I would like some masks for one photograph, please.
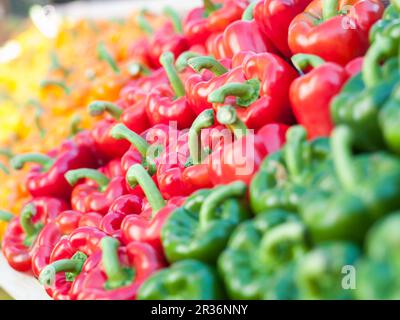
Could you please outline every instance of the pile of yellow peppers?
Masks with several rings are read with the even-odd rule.
[[[14,153],[29,152],[46,152],[59,145],[61,141],[72,134],[74,130],[90,128],[97,120],[87,114],[87,104],[95,99],[115,100],[126,79],[120,74],[116,75],[108,63],[98,57],[97,50],[101,44],[119,65],[127,63],[129,46],[143,34],[137,24],[136,12],[128,18],[120,21],[100,21],[96,20],[62,21],[57,36],[53,39],[47,38],[33,24],[29,24],[26,30],[11,39],[11,43],[18,48],[17,56],[6,63],[0,61],[0,180],[0,207],[17,215],[27,198],[27,194],[21,182],[28,170],[14,171],[8,167],[8,160]],[[161,24],[164,18],[152,16],[150,21],[155,26]],[[6,225],[0,222],[0,239]]]

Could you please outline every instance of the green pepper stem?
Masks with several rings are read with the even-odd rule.
[[[79,127],[82,121],[82,118],[78,115],[74,115],[71,120],[70,123],[70,134],[71,136],[75,136],[77,133],[81,131],[81,129]]]
[[[143,159],[145,159],[149,148],[149,144],[139,135],[124,125],[122,124],[116,124],[112,129],[110,133],[113,138],[118,140],[123,139],[125,139],[129,141],[138,151],[141,155]]]
[[[188,60],[187,63],[192,69],[198,73],[200,73],[203,69],[207,69],[214,73],[216,76],[220,76],[228,72],[228,70],[218,61],[214,58],[209,56],[199,56],[197,57],[193,57]]]
[[[283,149],[288,170],[291,176],[295,178],[300,177],[302,173],[303,169],[303,146],[306,141],[307,131],[301,126],[293,126],[287,131],[286,136],[287,141]]]
[[[39,105],[35,105],[35,114],[34,116],[35,124],[38,130],[41,137],[42,138],[44,138],[46,133],[46,131],[43,127],[41,123],[41,118],[44,112],[44,109]]]
[[[132,276],[127,271],[121,264],[119,259],[118,250],[120,245],[119,241],[112,237],[105,237],[101,240],[102,258],[102,262],[105,272],[107,276],[106,289],[111,290],[119,288],[126,285],[132,281]]]
[[[165,206],[165,201],[150,175],[144,168],[141,164],[135,164],[130,167],[127,173],[126,177],[128,182],[131,187],[133,187],[138,184],[139,184],[147,198],[148,202],[152,208],[153,216]]]
[[[30,204],[25,205],[22,210],[20,216],[20,221],[21,227],[26,235],[27,237],[31,237],[37,233],[37,229],[34,224],[33,225],[32,219],[36,214],[36,206],[32,203],[28,203]]]
[[[221,186],[214,189],[211,193],[205,200],[201,207],[199,214],[199,222],[201,228],[205,228],[209,222],[214,220],[217,218],[218,212],[217,208],[225,201],[230,198],[237,197],[243,197],[246,193],[247,187],[245,183],[241,181],[237,181],[230,184]]]
[[[88,108],[90,116],[98,116],[104,113],[104,112],[108,112],[111,116],[117,120],[122,116],[123,111],[120,107],[115,104],[111,102],[105,101],[93,101],[93,102],[89,104]]]
[[[337,15],[338,13],[338,0],[323,0],[322,3],[322,13],[323,21],[325,21]]]
[[[201,163],[204,156],[204,153],[201,144],[201,130],[209,127],[213,125],[215,121],[214,115],[214,111],[212,109],[208,109],[200,113],[194,121],[189,131],[188,143],[190,155],[190,157],[194,165]]]
[[[238,139],[248,134],[248,129],[246,125],[241,120],[237,115],[237,113],[234,107],[232,106],[227,105],[219,108],[217,112],[217,118],[218,122],[222,124],[227,126],[234,134],[234,136]]]
[[[192,51],[186,51],[179,55],[180,56],[176,59],[175,66],[178,72],[183,72],[188,66],[188,60],[199,56],[201,55],[197,53]]]
[[[183,83],[178,74],[177,70],[175,69],[174,62],[174,57],[173,53],[169,52],[166,52],[161,55],[160,60],[161,65],[163,66],[165,70],[171,86],[173,89],[176,97],[181,97],[185,96],[185,88]]]
[[[64,272],[69,273],[75,276],[81,272],[83,265],[87,258],[87,256],[83,253],[78,251],[71,259],[64,259],[55,261],[50,264],[44,268],[41,272],[39,276],[39,282],[43,285],[48,287],[53,285],[55,281],[56,275],[57,273]],[[66,275],[66,279],[71,278]]]
[[[128,65],[128,70],[131,76],[137,76],[142,75],[146,76],[151,75],[151,70],[145,65],[143,63],[133,62]]]
[[[1,148],[0,146],[0,156],[3,156],[7,158],[7,159],[11,159],[14,155],[12,151],[10,150],[12,149],[6,148]]]
[[[238,83],[236,82],[228,83],[222,86],[214,91],[209,95],[208,100],[211,103],[224,103],[226,98],[229,96],[233,96],[237,97],[236,102],[238,106],[246,107],[250,105],[258,99],[260,90],[260,81],[256,79],[251,79],[243,83]]]
[[[137,16],[136,21],[139,27],[142,31],[148,35],[152,35],[154,33],[154,29],[149,22],[145,16],[145,10],[141,10],[141,11]]]
[[[95,181],[98,185],[100,190],[105,190],[107,187],[110,181],[106,176],[97,170],[96,169],[82,168],[81,169],[69,170],[69,171],[65,173],[65,178],[70,185],[73,186],[77,184],[80,179],[85,179],[83,178],[89,179]]]
[[[23,168],[26,163],[35,163],[40,164],[43,168],[44,172],[45,171],[49,170],[54,163],[55,161],[54,159],[46,155],[38,153],[25,153],[27,154],[17,155],[12,158],[10,162],[11,165],[14,169],[19,170]]]
[[[0,162],[0,170],[2,171],[7,175],[11,174],[10,173],[9,169],[4,164]]]
[[[266,265],[273,269],[280,267],[280,265],[297,258],[307,250],[307,245],[305,228],[301,222],[293,221],[278,225],[264,235],[260,243],[259,256],[260,260]]]
[[[55,80],[43,80],[42,82],[41,80],[40,87],[43,88],[53,86],[61,88],[65,93],[65,94],[70,95],[71,93],[71,89],[64,83],[66,82]]]
[[[0,210],[0,221],[5,222],[10,222],[14,217],[15,216],[11,213],[3,210]]]
[[[343,187],[349,190],[353,190],[358,187],[359,179],[356,168],[353,164],[353,157],[351,147],[353,137],[352,136],[350,129],[344,126],[337,126],[333,132],[331,140],[332,142],[332,151],[335,169],[338,176],[339,180]]]
[[[396,47],[393,40],[389,38],[379,37],[373,44],[369,49],[366,54],[364,60],[362,70],[362,75],[364,83],[368,87],[372,87],[378,84],[382,79],[382,73],[380,63],[383,58],[390,56],[395,53]]]
[[[105,44],[105,43],[102,42],[98,44],[97,49],[97,54],[99,59],[106,62],[111,68],[114,72],[114,73],[119,74],[120,72],[120,70],[118,66],[116,61],[107,48]]]
[[[295,55],[291,57],[292,62],[295,67],[299,72],[303,73],[305,69],[311,66],[314,68],[316,68],[321,65],[325,64],[325,60],[316,55],[308,54],[301,54],[301,53]]]
[[[258,1],[253,1],[253,2],[248,5],[248,6],[244,11],[242,16],[242,20],[245,21],[250,21],[254,19],[254,9],[255,7],[258,3]]]
[[[169,6],[166,6],[163,11],[166,16],[172,21],[174,28],[175,32],[181,34],[183,34],[183,28],[180,16],[179,15],[176,10]]]
[[[212,2],[214,1],[208,0],[203,0],[203,6],[205,10],[207,16],[213,12],[219,9],[220,7],[221,6]]]

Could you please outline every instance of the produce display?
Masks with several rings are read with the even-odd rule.
[[[37,48],[35,55],[0,64],[0,99],[0,152],[3,183],[0,188],[1,251],[11,268],[34,276],[53,300],[249,299],[254,300],[297,299],[399,299],[400,255],[400,1],[392,0],[389,5],[379,0],[205,0],[182,17],[169,6],[159,16],[143,10],[122,21],[63,21],[54,40],[42,39],[32,25],[18,41]]]

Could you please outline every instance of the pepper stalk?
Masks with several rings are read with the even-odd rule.
[[[72,186],[75,186],[78,182],[80,180],[85,178],[88,179],[95,181],[99,187],[99,190],[103,192],[105,190],[106,190],[110,181],[109,178],[97,170],[95,169],[83,168],[79,168],[81,169],[70,170],[64,174],[66,181]]]

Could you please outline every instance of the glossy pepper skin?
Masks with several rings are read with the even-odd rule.
[[[246,0],[227,0],[223,1],[211,1],[214,3],[214,7],[213,12],[209,15],[208,20],[208,26],[210,30],[214,33],[216,33],[224,31],[228,25],[241,18],[245,9],[246,9],[250,1]]]
[[[107,213],[110,206],[114,200],[116,198],[128,193],[124,176],[115,176],[110,179],[108,177],[97,170],[86,168],[81,168],[79,169],[71,170],[66,173],[65,176],[70,185],[74,187],[71,197],[72,209],[85,213],[94,211],[103,215]],[[90,180],[81,184],[76,184],[83,179]]]
[[[379,1],[371,0],[367,1],[353,0],[332,0],[326,1],[318,0],[314,0],[305,8],[304,12],[296,16],[291,23],[288,32],[288,38],[289,46],[293,54],[300,53],[314,54],[320,56],[323,60],[334,62],[344,66],[353,59],[364,55],[369,46],[368,35],[369,30],[376,21],[381,18],[384,9],[383,4]],[[336,50],[339,42],[341,46],[341,50]]]
[[[102,230],[108,234],[115,237],[119,239],[122,237],[121,229],[121,225],[124,218],[129,215],[136,214],[140,214],[142,210],[143,206],[143,198],[136,195],[129,194],[118,197],[111,205],[107,214],[103,216],[99,225],[101,230]]]
[[[56,197],[68,199],[71,193],[72,189],[65,179],[64,174],[69,170],[78,168],[82,166],[91,168],[97,166],[97,161],[90,147],[86,145],[79,144],[72,140],[65,142],[60,149],[55,155],[47,155],[36,153],[31,153],[14,156],[11,161],[12,166],[16,169],[22,169],[25,164],[31,162],[39,164],[31,170],[28,175],[26,181],[26,188],[33,197]]]
[[[400,77],[395,56],[397,51],[396,39],[390,38],[379,38],[369,49],[365,57],[363,65],[362,73],[350,79],[345,85],[339,95],[334,98],[331,103],[331,114],[335,124],[337,125],[341,124],[349,126],[353,131],[355,138],[355,145],[358,149],[372,151],[386,148],[382,130],[379,123],[379,114],[386,102],[390,100],[390,97]],[[364,133],[369,131],[368,138]]]
[[[283,56],[288,57],[292,56],[288,43],[288,32],[289,26],[293,19],[305,9],[312,0],[261,0],[254,9],[254,18],[264,33]]]
[[[209,95],[208,101],[213,103],[216,110],[221,106],[228,104],[238,107],[236,111],[239,117],[245,124],[248,128],[257,130],[266,124],[277,122],[291,124],[293,121],[293,117],[288,96],[291,83],[297,77],[297,73],[290,65],[277,55],[270,53],[257,53],[249,52],[242,55],[242,69],[246,79],[244,83],[235,82],[227,83],[216,90]]]
[[[400,216],[398,210],[376,222],[367,233],[366,240],[366,255],[356,264],[357,274],[357,287],[355,291],[355,298],[363,300],[369,299],[376,300],[397,300],[399,297],[399,286],[397,270],[399,263],[399,252],[398,248],[399,242],[396,230],[400,224]]]
[[[188,40],[182,33],[182,26],[179,17],[169,15],[172,19],[166,22],[163,27],[156,31],[152,27],[146,20],[146,19],[142,13],[138,17],[139,26],[151,37],[149,41],[147,53],[150,67],[158,69],[157,68],[161,67],[160,58],[164,52],[172,52],[176,57],[186,50],[190,47]]]
[[[225,59],[225,60],[218,61],[211,57],[200,56],[198,57],[193,57],[187,60],[186,64],[197,73],[188,77],[185,83],[186,93],[188,102],[196,115],[200,114],[203,111],[212,107],[212,104],[208,100],[208,95],[223,84],[234,80],[238,81],[237,76],[241,77],[240,70],[233,71],[228,71],[230,64],[230,60]]]
[[[212,187],[212,183],[209,177],[208,170],[208,151],[218,147],[220,143],[224,142],[226,138],[231,138],[230,132],[224,127],[216,124],[214,113],[213,109],[208,109],[199,114],[192,124],[191,129],[187,132],[181,132],[175,144],[170,144],[161,155],[157,170],[157,180],[160,191],[165,198],[169,199],[175,196],[187,196],[199,189]]]
[[[224,4],[219,1],[215,1],[205,0],[202,7],[197,7],[189,11],[182,21],[183,28],[183,32],[188,41],[190,46],[197,45],[201,45],[205,43],[210,35],[216,30],[216,26],[212,26],[212,23],[209,23],[209,16],[221,8],[219,7]],[[217,29],[223,28],[223,23],[229,24],[231,19],[235,19],[235,15],[239,20],[240,16],[240,12],[236,15],[233,13],[231,18],[224,21],[219,21],[219,25]]]
[[[310,246],[306,228],[296,214],[281,210],[270,210],[256,217],[255,219],[243,222],[234,232],[229,240],[227,247],[220,256],[218,260],[218,269],[223,279],[228,295],[230,299],[252,300],[254,299],[261,300],[268,299],[271,291],[270,285],[278,275],[278,272],[294,261],[298,260],[309,250]],[[278,297],[282,293],[278,291],[275,293]],[[246,263],[246,261],[251,261],[254,263]]]
[[[123,220],[121,226],[122,236],[123,242],[127,244],[133,241],[141,242],[149,244],[158,252],[163,252],[161,241],[161,229],[164,225],[165,221],[173,210],[182,203],[183,199],[181,197],[177,198],[173,198],[166,202],[148,173],[141,165],[135,163],[129,170],[127,174],[127,178],[130,184],[139,184],[145,193],[149,205],[143,207],[140,213],[126,216]]]
[[[91,256],[99,250],[100,243],[101,239],[107,236],[107,234],[95,227],[80,227],[72,231],[69,236],[60,240],[53,249],[51,254],[48,266],[42,270],[39,277],[39,281],[44,285],[47,293],[55,300],[76,300],[77,296],[80,291],[80,285],[85,275],[81,275],[79,282],[76,278],[80,275],[87,258]],[[89,263],[90,267],[89,270],[97,266],[98,261]]]
[[[362,64],[362,58],[357,58],[348,63],[346,68],[332,62],[326,62],[316,56],[310,55],[298,54],[292,57],[292,60],[298,69],[304,72],[311,65],[312,70],[294,80],[291,85],[289,94],[293,112],[298,123],[302,125],[306,128],[309,139],[329,136],[333,128],[333,122],[331,118],[330,107],[330,103],[333,97],[337,95],[348,78],[360,72]]]
[[[371,27],[369,35],[370,43],[372,43],[376,41],[378,37],[385,36],[386,36],[387,31],[392,28],[399,23],[400,14],[398,8],[396,8],[396,4],[395,3],[391,3],[385,10],[381,19],[379,20]]]
[[[86,214],[72,210],[66,210],[59,214],[54,221],[46,224],[38,235],[32,252],[32,270],[35,277],[39,277],[41,272],[49,263],[51,254],[54,247],[62,237],[68,235],[77,228],[83,226],[98,226],[100,221],[99,219],[100,215],[94,212]]]
[[[175,263],[171,266],[156,273],[149,278],[140,288],[137,296],[138,300],[180,300],[184,299],[191,300],[215,300],[222,299],[226,296],[223,291],[223,287],[216,271],[213,267],[196,260],[186,260]],[[190,277],[190,283],[186,280]]]
[[[185,88],[178,74],[173,65],[174,63],[174,55],[170,52],[166,52],[161,55],[160,60],[169,78],[170,85],[161,85],[151,90],[146,99],[146,111],[151,124],[151,125],[160,124],[164,124],[169,125],[172,121],[176,122],[177,128],[181,129],[190,127],[191,123],[194,119],[194,115],[187,101],[185,94]]]
[[[2,240],[2,251],[10,266],[16,270],[22,272],[30,271],[32,266],[32,253],[34,252],[35,242],[41,229],[48,223],[50,223],[55,220],[58,215],[69,208],[68,203],[63,200],[49,197],[38,197],[27,203],[22,210],[21,215],[10,221]]]
[[[77,297],[80,300],[135,300],[137,295],[138,290],[144,281],[155,272],[164,266],[163,260],[151,246],[145,243],[133,242],[124,247],[120,246],[119,241],[111,237],[106,237],[101,240],[101,251],[96,252],[89,260],[100,261],[94,269],[89,271],[84,275],[80,287],[80,291]]]
[[[257,2],[252,2],[245,11],[241,20],[233,22],[224,30],[223,37],[223,44],[226,58],[231,58],[236,54],[242,51],[251,51],[255,53],[271,52],[275,52],[276,50],[267,37],[263,33],[258,24],[254,19],[253,14],[253,10]]]
[[[325,163],[331,156],[329,139],[325,138],[321,138],[310,141],[306,141],[306,133],[304,128],[300,126],[290,127],[286,134],[286,143],[281,150],[266,157],[261,165],[260,169],[253,179],[250,185],[250,202],[252,210],[255,214],[260,214],[268,210],[275,209],[282,209],[296,212],[302,197],[307,190],[311,185],[318,171],[321,170]]]
[[[343,272],[345,266],[355,266],[361,255],[360,248],[353,243],[344,241],[332,241],[325,242],[317,246],[307,253],[298,263],[295,280],[298,286],[299,299],[316,300],[326,299],[329,300],[335,299],[340,300],[351,299],[353,295],[354,290],[350,290],[343,287],[343,278],[346,273]]]
[[[397,195],[399,191],[400,170],[400,161],[395,157],[384,152],[354,156],[351,149],[352,145],[352,134],[349,128],[339,126],[333,131],[331,143],[333,162],[333,169],[326,169],[325,174],[336,180],[336,183],[326,184],[317,183],[303,197],[300,207],[300,214],[310,231],[313,241],[318,242],[329,240],[346,240],[360,243],[364,239],[365,233],[372,223],[387,213],[399,207],[399,201]]]
[[[259,129],[257,133],[249,132],[237,116],[234,107],[227,106],[219,109],[217,116],[218,121],[222,124],[226,124],[234,133],[236,139],[226,142],[215,148],[209,156],[208,164],[208,171],[211,181],[214,186],[233,182],[239,180],[244,182],[249,185],[252,178],[257,171],[265,157],[269,154],[278,151],[285,142],[286,131],[289,127],[283,124],[268,124]]]
[[[206,263],[211,263],[215,262],[219,255],[225,247],[230,235],[235,227],[242,221],[249,218],[250,214],[246,206],[240,199],[244,197],[247,189],[245,184],[241,182],[235,182],[229,185],[219,187],[215,189],[204,189],[196,192],[186,200],[184,205],[173,212],[166,222],[162,230],[162,242],[166,257],[171,264],[181,260],[192,259],[202,261]]]
[[[115,119],[111,119],[107,118],[97,122],[95,126],[91,132],[95,143],[96,148],[99,152],[106,160],[110,160],[121,157],[127,151],[129,147],[129,142],[122,140],[118,141],[111,136],[110,132],[117,122],[114,120],[120,118],[121,114],[121,110],[116,109],[111,107],[115,106],[114,105],[104,101],[93,101],[89,106],[89,111],[92,116],[97,116],[103,114],[105,110],[109,110],[113,109],[113,116]]]

